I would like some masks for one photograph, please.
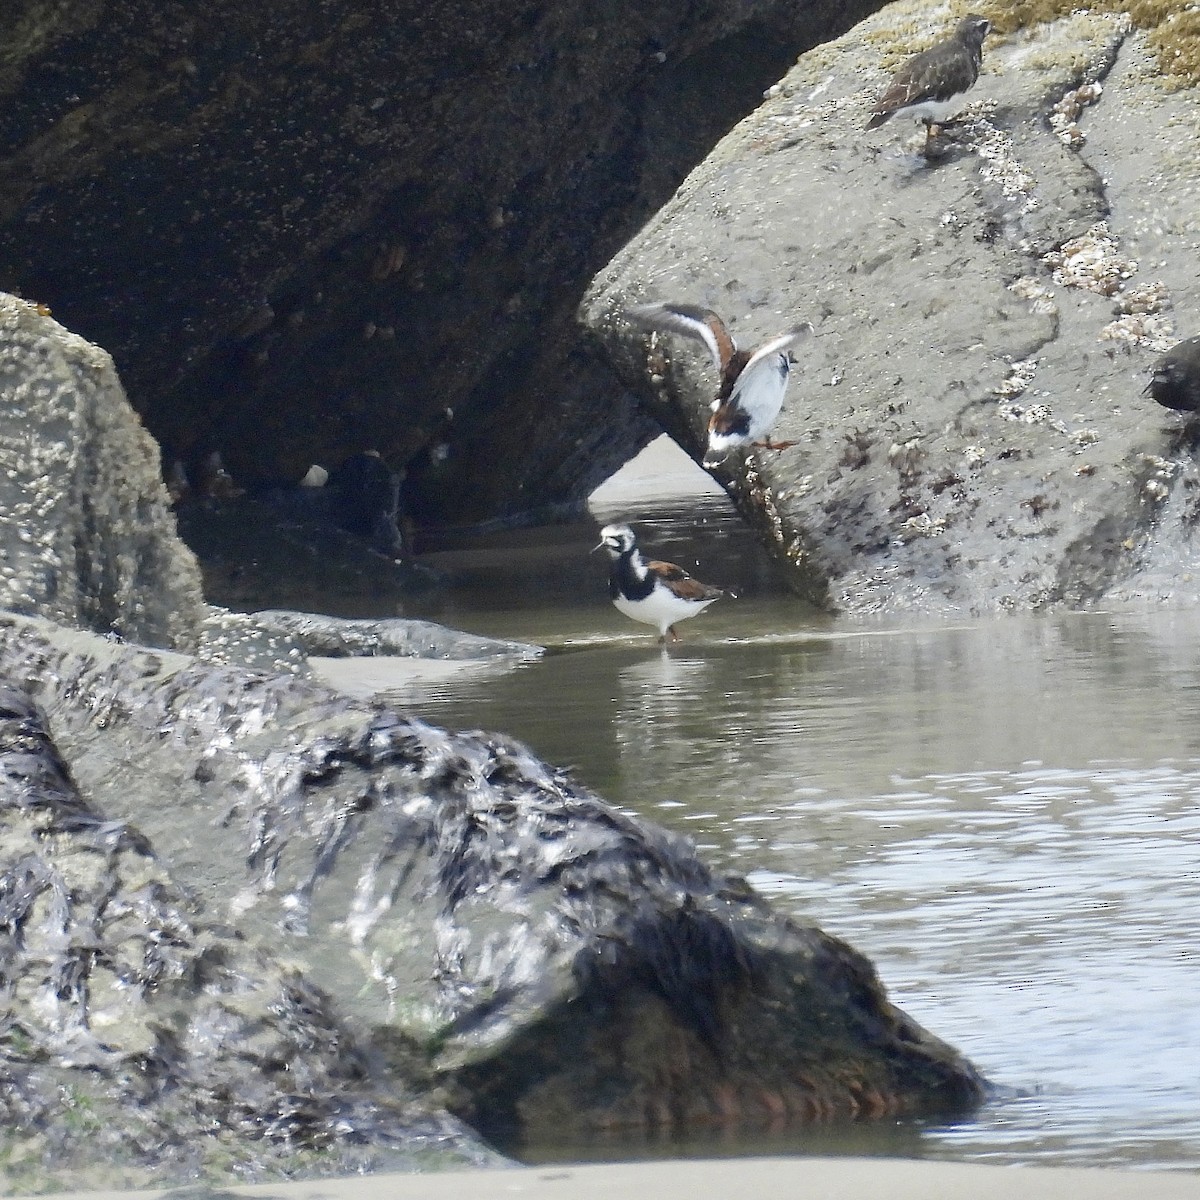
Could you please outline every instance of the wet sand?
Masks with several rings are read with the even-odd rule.
[[[485,1200],[516,1197],[531,1200],[595,1200],[652,1195],[658,1200],[739,1200],[748,1195],[802,1196],[830,1200],[860,1200],[871,1195],[896,1200],[989,1200],[1059,1200],[1066,1195],[1094,1200],[1200,1200],[1200,1174],[1185,1172],[1113,1171],[1102,1169],[1011,1167],[886,1159],[776,1158],[678,1161],[402,1175],[384,1174],[346,1179],[322,1179],[298,1183],[186,1189],[189,1200],[233,1196],[309,1200]],[[178,1191],[58,1193],[60,1200],[123,1200],[178,1196]]]

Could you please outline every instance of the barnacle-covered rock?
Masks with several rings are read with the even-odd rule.
[[[3,396],[3,418],[0,422],[0,607],[151,645],[187,649],[197,646],[205,610],[196,560],[178,538],[162,476],[158,448],[130,406],[108,353],[65,329],[36,305],[0,292],[0,392]]]
[[[44,711],[20,686],[0,685],[0,1039],[3,1181],[6,1192],[68,1187],[141,1186],[230,1171],[253,1178],[432,1165],[489,1163],[497,1161],[458,1121],[418,1096],[420,1079],[398,1067],[382,1073],[321,988],[268,950],[257,947],[212,913],[125,817],[99,810],[85,797],[50,734]]]
[[[896,61],[946,30],[947,12],[920,0],[897,0],[844,36],[803,56],[758,109],[731,132],[668,203],[596,278],[581,310],[625,382],[683,446],[699,458],[710,366],[690,345],[673,345],[650,386],[645,338],[621,314],[633,304],[691,302],[717,310],[742,344],[804,319],[817,334],[797,352],[786,406],[771,436],[794,447],[731,458],[716,474],[800,595],[837,612],[996,612],[1170,593],[1192,605],[1199,542],[1193,494],[1200,472],[1193,433],[1179,432],[1143,394],[1156,354],[1176,339],[1173,323],[1199,310],[1200,88],[1171,89],[1192,70],[1188,59],[1157,55],[1163,38],[1186,39],[1191,25],[1171,15],[1176,6],[1105,3],[1086,8],[1061,0],[1015,6],[983,0],[976,11],[993,21],[978,82],[933,160],[920,153],[924,135],[914,121],[864,132],[873,98]],[[1179,455],[1187,487],[1173,487],[1169,502],[1148,504],[1136,464],[1144,452]],[[898,473],[879,455],[845,453],[860,430],[886,445],[920,444],[921,463]],[[1052,514],[1030,538],[1025,510],[1032,482]],[[1086,433],[1089,463],[1076,459]],[[1138,582],[1150,569],[1152,592]]]

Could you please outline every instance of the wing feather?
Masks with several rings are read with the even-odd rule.
[[[724,594],[722,590],[702,583],[692,578],[681,568],[674,564],[660,561],[651,561],[647,565],[667,586],[673,593],[683,599],[692,600],[714,599]]]
[[[723,321],[715,312],[695,305],[663,303],[636,307],[627,311],[626,315],[632,322],[647,328],[676,332],[701,341],[706,345],[718,370],[723,371],[735,352],[736,346]]]
[[[759,360],[788,349],[798,341],[814,332],[811,323],[805,322],[791,329],[785,333],[764,343],[756,349],[746,364],[743,374],[755,367]]]
[[[877,128],[903,107],[929,101],[947,101],[969,89],[977,80],[980,67],[979,58],[957,36],[917,54],[897,72],[876,102],[866,128]]]
[[[665,581],[675,581],[690,578],[684,570],[676,564],[659,560],[655,560],[646,563],[650,570]]]

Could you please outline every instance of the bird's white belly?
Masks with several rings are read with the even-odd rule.
[[[658,586],[646,598],[632,601],[620,595],[613,599],[614,606],[623,614],[636,621],[657,627],[662,635],[675,622],[697,615],[714,600],[690,601],[681,599],[664,587]]]
[[[750,377],[744,377],[734,389],[731,402],[748,417],[747,433],[722,433],[710,430],[708,442],[709,455],[719,459],[735,447],[764,439],[780,414],[788,383],[788,371],[778,369],[772,364],[766,369],[755,370]]]
[[[946,101],[929,100],[905,108],[901,111],[907,117],[923,120],[927,120],[934,124],[940,124],[956,114],[962,106],[964,98],[963,94],[959,94]]]

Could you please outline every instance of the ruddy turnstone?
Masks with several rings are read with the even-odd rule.
[[[611,558],[609,584],[610,597],[617,610],[636,621],[654,626],[659,630],[659,642],[665,642],[669,633],[672,640],[679,640],[674,626],[680,621],[695,616],[724,594],[722,590],[696,581],[675,564],[659,561],[647,561],[637,546],[634,532],[627,524],[611,524],[600,530],[601,541],[593,550],[606,549]]]
[[[1200,410],[1200,334],[1177,344],[1164,354],[1155,364],[1151,378],[1143,394],[1148,391],[1158,404],[1171,409],[1184,412],[1195,412]]]
[[[637,307],[626,313],[632,322],[646,328],[677,332],[704,342],[720,374],[720,384],[708,425],[708,448],[703,465],[710,467],[718,465],[734,448],[749,444],[779,451],[796,444],[792,441],[773,442],[766,437],[781,409],[787,385],[790,365],[789,349],[800,337],[813,331],[810,323],[803,323],[749,351],[739,349],[723,321],[715,312],[695,305],[663,303]]]
[[[982,61],[982,43],[990,28],[988,20],[972,13],[960,20],[951,36],[914,56],[897,72],[877,100],[866,128],[876,128],[898,113],[906,113],[921,119],[926,127],[926,155],[930,150],[930,141],[959,107],[961,98],[977,81]]]

